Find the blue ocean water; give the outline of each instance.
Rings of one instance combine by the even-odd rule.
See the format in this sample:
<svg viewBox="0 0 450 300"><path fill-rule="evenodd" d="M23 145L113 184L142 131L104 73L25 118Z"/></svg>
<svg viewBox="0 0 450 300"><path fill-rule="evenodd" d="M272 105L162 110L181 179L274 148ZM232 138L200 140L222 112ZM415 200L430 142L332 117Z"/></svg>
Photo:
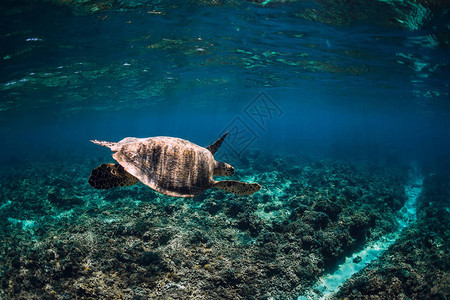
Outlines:
<svg viewBox="0 0 450 300"><path fill-rule="evenodd" d="M87 184L88 172L73 175L62 167L75 164L89 171L101 161L112 162L109 151L90 142L94 139L118 142L125 137L170 136L184 138L202 146L210 145L226 131L231 132L217 157L248 169L245 175L249 182L256 173L274 170L273 160L285 157L288 162L276 172L289 171L292 177L298 176L288 159L306 157L313 159L376 165L381 168L409 168L412 164L425 176L432 174L447 174L450 166L449 4L443 1L294 1L59 1L7 1L1 5L0 36L0 135L2 139L0 158L6 174L14 169L14 176L4 178L0 212L18 199L38 197L34 185L18 188L15 196L6 190L15 188L9 181L46 177L47 163L62 166L51 174L75 185L62 188L68 191L65 199L90 188ZM280 177L266 176L265 192L276 203L295 194L295 185L288 190L278 181ZM265 161L251 160L249 168L245 157L255 157L255 152L268 156ZM98 199L92 194L83 194L84 202ZM244 237L251 246L257 235ZM352 247L335 256L342 260ZM10 291L0 294L15 298L18 294ZM35 170L24 175L16 175L28 168ZM1 213L11 221L20 217ZM8 290L6 282L1 289Z"/></svg>
<svg viewBox="0 0 450 300"><path fill-rule="evenodd" d="M344 24L306 20L300 16L307 9L320 9L320 2L259 5L244 2L234 5L167 5L161 7L106 11L91 15L75 16L65 9L42 4L20 13L12 13L2 18L2 66L1 71L2 119L1 134L8 142L2 149L4 158L13 155L44 155L63 151L65 155L88 153L97 149L87 141L94 138L118 140L125 136L145 136L166 135L183 137L204 145L212 141L237 118L241 118L258 139L253 146L275 152L314 153L342 157L416 160L439 165L448 158L449 141L448 70L448 32L438 11L429 11L425 21L414 15L393 24L385 23L388 17L374 13L363 18L356 14ZM260 93L269 98L278 108L261 107L252 120L245 111ZM418 29L401 28L402 22L423 22Z"/></svg>

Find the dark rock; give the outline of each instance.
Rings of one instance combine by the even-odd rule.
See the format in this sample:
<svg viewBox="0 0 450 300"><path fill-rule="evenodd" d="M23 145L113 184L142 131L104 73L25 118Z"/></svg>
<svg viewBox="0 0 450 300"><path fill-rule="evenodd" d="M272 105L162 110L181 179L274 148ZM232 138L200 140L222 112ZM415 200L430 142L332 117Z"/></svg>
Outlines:
<svg viewBox="0 0 450 300"><path fill-rule="evenodd" d="M262 202L265 203L266 203L271 200L270 195L268 194L264 194L262 197Z"/></svg>
<svg viewBox="0 0 450 300"><path fill-rule="evenodd" d="M349 225L349 232L352 237L358 240L360 240L364 239L366 235L369 228L370 222L370 217L368 217L366 213L362 212L359 212L349 217L346 221Z"/></svg>
<svg viewBox="0 0 450 300"><path fill-rule="evenodd" d="M305 211L309 209L309 207L305 205L298 205L297 207L293 209L289 217L289 220L293 221L301 217Z"/></svg>
<svg viewBox="0 0 450 300"><path fill-rule="evenodd" d="M318 242L313 236L309 235L305 235L300 238L301 240L301 244L302 248L306 250L310 250L312 247L316 247Z"/></svg>
<svg viewBox="0 0 450 300"><path fill-rule="evenodd" d="M239 282L240 284L240 280L236 277L236 271L233 269L226 269L223 275L224 281L227 284L225 285L236 286Z"/></svg>
<svg viewBox="0 0 450 300"><path fill-rule="evenodd" d="M222 206L220 205L215 201L211 199L207 199L202 206L202 208L212 215L214 215L218 213L222 208Z"/></svg>
<svg viewBox="0 0 450 300"><path fill-rule="evenodd" d="M320 200L315 203L314 210L325 213L328 216L333 220L336 220L338 216L342 209L338 203L328 200Z"/></svg>
<svg viewBox="0 0 450 300"><path fill-rule="evenodd" d="M64 190L60 190L52 189L47 193L47 198L51 204L57 207L62 208L71 208L75 206L83 204L84 202L82 199L76 196L67 194Z"/></svg>
<svg viewBox="0 0 450 300"><path fill-rule="evenodd" d="M160 255L157 253L149 251L144 251L146 252L143 252L138 261L139 263L140 264L144 266L157 265L161 260Z"/></svg>
<svg viewBox="0 0 450 300"><path fill-rule="evenodd" d="M272 223L272 227L273 231L277 233L281 233L284 232L287 227L289 223L289 221L288 220L284 220L282 221L278 219L274 219Z"/></svg>
<svg viewBox="0 0 450 300"><path fill-rule="evenodd" d="M159 246L163 246L167 245L171 238L171 234L167 232L163 233L159 236L158 241Z"/></svg>
<svg viewBox="0 0 450 300"><path fill-rule="evenodd" d="M172 204L168 204L170 205L166 205L164 208L164 210L168 215L172 215L173 213L177 208L177 206Z"/></svg>
<svg viewBox="0 0 450 300"><path fill-rule="evenodd" d="M208 242L208 237L201 232L199 231L195 231L197 232L192 233L190 238L189 241L191 245L206 243Z"/></svg>
<svg viewBox="0 0 450 300"><path fill-rule="evenodd" d="M253 215L247 214L241 214L240 213L239 218L237 225L238 229L242 230L243 231L249 231L249 232L252 237L256 237L258 235L262 228L262 226L258 218Z"/></svg>
<svg viewBox="0 0 450 300"><path fill-rule="evenodd" d="M243 213L245 208L244 209L244 205L240 202L235 201L231 201L226 204L226 208L225 213L229 216L234 218L238 216L238 214Z"/></svg>
<svg viewBox="0 0 450 300"><path fill-rule="evenodd" d="M134 235L141 236L143 236L145 232L149 231L153 226L154 225L150 222L145 220L137 220L130 232L131 233Z"/></svg>
<svg viewBox="0 0 450 300"><path fill-rule="evenodd" d="M322 229L326 227L330 220L329 216L325 213L321 212L310 211L306 211L302 216L301 219L312 226L317 229Z"/></svg>
<svg viewBox="0 0 450 300"><path fill-rule="evenodd" d="M354 263L358 263L362 261L362 258L360 256L356 256L353 260Z"/></svg>

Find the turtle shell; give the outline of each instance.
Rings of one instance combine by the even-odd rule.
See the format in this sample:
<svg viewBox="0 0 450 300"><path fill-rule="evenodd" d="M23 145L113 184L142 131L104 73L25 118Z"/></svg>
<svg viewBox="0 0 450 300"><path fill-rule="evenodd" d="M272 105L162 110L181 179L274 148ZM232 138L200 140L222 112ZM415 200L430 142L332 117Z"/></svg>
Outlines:
<svg viewBox="0 0 450 300"><path fill-rule="evenodd" d="M213 174L215 161L211 152L205 148L183 139L171 137L153 137L144 139L134 138L126 138L116 144L111 148L114 152L113 157L126 171L136 177L143 183L160 193L170 196L181 197L192 197L201 193L212 186L213 182L212 178Z"/></svg>

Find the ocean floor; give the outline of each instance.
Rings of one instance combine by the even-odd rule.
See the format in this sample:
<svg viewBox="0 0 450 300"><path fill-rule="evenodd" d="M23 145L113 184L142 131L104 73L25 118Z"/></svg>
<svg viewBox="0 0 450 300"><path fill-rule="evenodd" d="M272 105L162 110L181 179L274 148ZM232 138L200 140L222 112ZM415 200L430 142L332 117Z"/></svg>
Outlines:
<svg viewBox="0 0 450 300"><path fill-rule="evenodd" d="M404 231L394 244L381 256L379 260L375 261L345 284L333 299L448 299L450 295L450 257L449 253L450 245L450 216L449 212L450 196L450 177L434 174L425 178L423 193L418 197L417 210L417 221Z"/></svg>
<svg viewBox="0 0 450 300"><path fill-rule="evenodd" d="M49 162L18 162L3 169L0 197L0 299L294 299L314 286L320 277L335 270L352 253L398 229L401 211L407 199L405 188L411 180L408 167L397 168L371 164L316 160L302 157L276 157L263 155L255 149L247 158L231 162L236 168L235 179L259 182L264 188L252 196L240 197L212 189L194 198L185 199L162 196L142 184L130 187L103 191L93 190L86 181L92 168L104 162L112 162L111 158L57 160ZM377 260L352 277L334 297L338 299L415 299L431 295L433 299L446 299L449 295L449 178L433 175L425 178L422 193L418 201L417 221L403 231L398 240Z"/></svg>

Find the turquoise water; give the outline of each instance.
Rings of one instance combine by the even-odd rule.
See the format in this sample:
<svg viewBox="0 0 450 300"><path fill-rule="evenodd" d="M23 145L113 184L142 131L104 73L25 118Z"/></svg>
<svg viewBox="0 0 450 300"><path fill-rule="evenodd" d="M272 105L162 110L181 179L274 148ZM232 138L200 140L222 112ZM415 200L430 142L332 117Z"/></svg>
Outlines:
<svg viewBox="0 0 450 300"><path fill-rule="evenodd" d="M318 280L336 269L346 258L390 234L403 241L421 239L396 233L398 229L415 225L401 221L402 211L417 211L407 201L412 178L423 177L426 196L418 199L417 224L410 232L427 233L425 218L435 218L437 226L430 233L434 240L422 248L424 265L432 260L427 251L444 251L440 257L448 257L448 198L448 169L450 165L449 6L445 1L166 1L7 1L1 4L0 39L0 121L2 177L0 198L2 275L0 299L46 298L163 299L294 299L316 286ZM93 190L88 183L90 171L102 163L114 163L110 150L91 143L92 139L117 142L126 137L169 136L183 138L206 148L226 131L230 132L215 158L232 164L236 171L231 179L262 184L261 192L242 197L212 189L195 198L181 199L158 194L143 184L104 191ZM429 290L410 292L412 277L402 278L405 288L397 291L411 298L429 294ZM446 265L441 266L443 284L434 283L437 297L445 295ZM411 265L410 274L436 276L430 270ZM380 297L393 294L386 288L375 289Z"/></svg>
<svg viewBox="0 0 450 300"><path fill-rule="evenodd" d="M421 22L416 15L407 16L396 15L397 21L386 21L390 16L377 16L383 3L370 15L370 7L351 16L353 7L342 7L343 11L327 11L331 20L313 21L310 10L322 8L320 4L308 3L276 4L263 6L245 3L223 6L170 4L126 10L103 11L93 15L74 16L65 8L37 4L19 14L12 12L2 20L2 135L11 141L4 150L7 155L16 154L26 139L26 155L65 151L76 155L97 150L87 142L91 138L118 140L126 136L147 136L164 135L184 137L203 145L213 140L239 116L258 138L256 148L268 147L272 151L315 153L363 158L369 157L437 161L446 156L448 146L448 49L444 17L431 9L419 30L410 30L404 22ZM260 116L253 110L255 122L246 118L245 109L258 96L262 92L278 107L276 112L263 107ZM348 18L345 24L332 22L342 14ZM300 17L309 12L309 19Z"/></svg>

